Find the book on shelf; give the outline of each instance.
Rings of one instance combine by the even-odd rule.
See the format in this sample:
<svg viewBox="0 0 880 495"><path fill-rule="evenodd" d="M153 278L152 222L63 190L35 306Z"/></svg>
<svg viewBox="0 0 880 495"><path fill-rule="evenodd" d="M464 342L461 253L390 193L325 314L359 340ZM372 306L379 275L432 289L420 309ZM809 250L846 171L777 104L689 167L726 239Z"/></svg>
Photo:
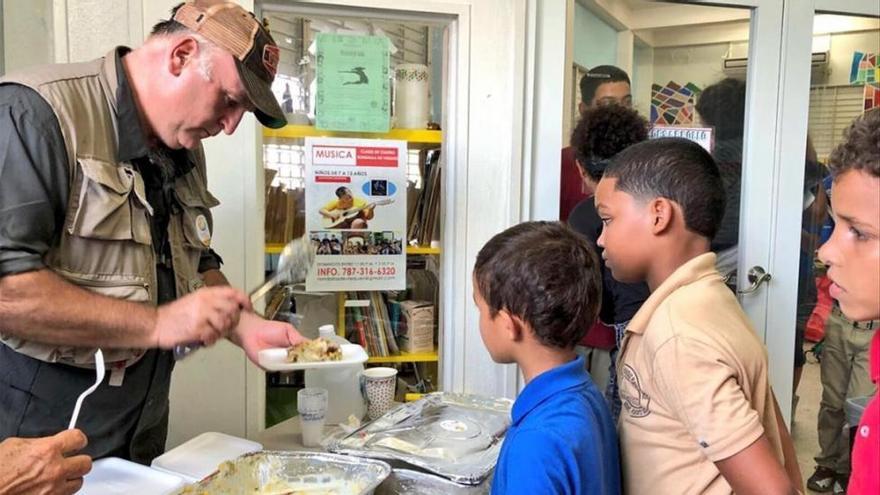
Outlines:
<svg viewBox="0 0 880 495"><path fill-rule="evenodd" d="M432 240L439 238L439 217L441 202L441 170L440 149L421 150L419 157L419 163L422 180L422 188L416 191L415 203L409 212L409 224L408 238L410 242L414 242L421 246L430 244Z"/></svg>
<svg viewBox="0 0 880 495"><path fill-rule="evenodd" d="M400 351L396 332L389 309L385 294L379 291L365 292L358 291L347 293L347 300L368 301L368 305L349 306L346 311L346 318L347 338L352 342L357 342L366 349L369 355L373 357L385 357L399 355Z"/></svg>

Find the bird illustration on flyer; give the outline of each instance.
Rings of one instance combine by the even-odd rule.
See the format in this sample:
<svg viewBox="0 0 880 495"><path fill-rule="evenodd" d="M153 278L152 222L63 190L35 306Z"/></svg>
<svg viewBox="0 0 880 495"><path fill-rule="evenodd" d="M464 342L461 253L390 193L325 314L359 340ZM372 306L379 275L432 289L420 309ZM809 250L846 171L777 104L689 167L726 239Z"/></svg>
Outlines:
<svg viewBox="0 0 880 495"><path fill-rule="evenodd" d="M404 290L406 260L405 243L407 212L407 149L405 141L338 138L305 138L305 196L306 228L316 249L315 264L306 279L306 291Z"/></svg>

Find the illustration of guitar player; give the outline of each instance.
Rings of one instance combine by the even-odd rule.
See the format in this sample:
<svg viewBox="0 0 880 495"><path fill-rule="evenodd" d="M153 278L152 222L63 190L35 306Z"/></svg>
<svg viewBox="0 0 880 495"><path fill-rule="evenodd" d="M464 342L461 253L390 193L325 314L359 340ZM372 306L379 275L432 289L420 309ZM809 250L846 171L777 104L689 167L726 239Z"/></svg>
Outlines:
<svg viewBox="0 0 880 495"><path fill-rule="evenodd" d="M368 225L367 221L373 219L375 207L393 203L394 199L386 199L369 203L361 198L355 198L351 190L346 187L340 187L334 192L337 198L323 206L319 211L324 220L324 229L366 229Z"/></svg>

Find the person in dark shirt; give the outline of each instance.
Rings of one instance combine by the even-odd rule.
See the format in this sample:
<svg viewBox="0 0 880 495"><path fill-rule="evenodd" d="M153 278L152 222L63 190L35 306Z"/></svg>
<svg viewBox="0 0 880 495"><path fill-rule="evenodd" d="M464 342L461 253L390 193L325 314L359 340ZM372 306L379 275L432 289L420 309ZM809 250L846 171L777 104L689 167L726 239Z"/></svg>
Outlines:
<svg viewBox="0 0 880 495"><path fill-rule="evenodd" d="M76 451L92 457L118 456L146 464L164 450L168 424L168 401L175 346L194 343L209 345L224 337L239 345L254 363L261 348L290 346L304 340L290 324L263 320L253 312L247 294L228 286L220 268L221 259L210 248L209 207L215 204L203 182L201 139L222 133L232 134L245 113L252 111L263 124L279 128L286 122L269 88L277 65L277 47L253 15L232 4L217 10L218 0L197 0L175 7L171 19L158 24L141 48L119 47L99 61L29 69L0 81L0 400L0 493L75 493L90 465ZM107 364L108 376L89 397L76 424L82 431L52 436L65 429L77 395L94 382L94 361L78 361L72 357L95 348L126 357ZM76 230L85 197L101 214L123 212L85 234ZM128 265L145 266L149 273L129 282ZM105 156L68 156L68 150L108 150ZM57 260L82 262L74 278ZM205 213L185 221L198 199ZM172 229L188 229L170 241ZM112 237L128 228L127 237ZM70 249L74 242L89 249ZM100 269L107 266L117 269L111 273ZM35 455L48 464L32 462ZM98 289L113 289L111 296Z"/></svg>
<svg viewBox="0 0 880 495"><path fill-rule="evenodd" d="M572 133L571 143L576 155L580 177L592 191L602 177L608 161L619 152L631 145L647 139L647 122L632 109L621 105L608 105L591 108L585 112ZM606 267L603 259L601 266L603 281L603 295L599 321L590 328L585 345L595 344L598 339L594 334L601 333L609 334L613 338L611 348L608 352L609 367L607 384L598 382L599 387L604 387L607 401L614 417L618 416L620 410L615 367L615 357L626 325L650 294L646 283L629 284L616 281ZM593 195L576 204L567 222L575 231L585 236L598 251L597 241L602 232L603 224L596 210ZM605 364L600 360L594 360L596 364L589 369L595 381L605 371L591 369ZM604 352L593 349L590 354Z"/></svg>
<svg viewBox="0 0 880 495"><path fill-rule="evenodd" d="M614 104L632 107L631 85L629 77L625 71L609 64L595 67L586 73L579 81L581 100L578 104L578 113L582 116L588 109L600 106ZM576 204L591 194L579 176L578 167L575 160L575 150L571 145L562 149L561 156L560 197L560 221L565 222Z"/></svg>

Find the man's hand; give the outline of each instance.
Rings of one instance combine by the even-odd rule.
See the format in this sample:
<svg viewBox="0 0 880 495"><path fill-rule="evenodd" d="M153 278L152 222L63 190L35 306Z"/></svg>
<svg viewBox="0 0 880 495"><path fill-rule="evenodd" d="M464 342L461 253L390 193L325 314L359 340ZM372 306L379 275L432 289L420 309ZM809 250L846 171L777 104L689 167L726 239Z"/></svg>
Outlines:
<svg viewBox="0 0 880 495"><path fill-rule="evenodd" d="M211 345L217 340L226 336L238 325L242 310L251 310L251 304L247 295L236 289L227 286L202 288L175 301L159 307L153 334L157 346L168 350L176 345L197 342L207 346Z"/></svg>
<svg viewBox="0 0 880 495"><path fill-rule="evenodd" d="M259 366L258 359L259 351L269 348L282 347L288 347L306 340L292 325L283 322L266 320L251 312L242 312L238 325L229 339L241 347L251 361Z"/></svg>
<svg viewBox="0 0 880 495"><path fill-rule="evenodd" d="M86 446L88 440L80 430L65 430L53 436L33 439L9 438L0 443L0 495L13 495L72 494L79 490L83 483L83 476L91 470L92 460L86 455L72 455Z"/></svg>

